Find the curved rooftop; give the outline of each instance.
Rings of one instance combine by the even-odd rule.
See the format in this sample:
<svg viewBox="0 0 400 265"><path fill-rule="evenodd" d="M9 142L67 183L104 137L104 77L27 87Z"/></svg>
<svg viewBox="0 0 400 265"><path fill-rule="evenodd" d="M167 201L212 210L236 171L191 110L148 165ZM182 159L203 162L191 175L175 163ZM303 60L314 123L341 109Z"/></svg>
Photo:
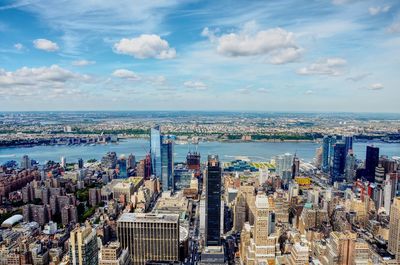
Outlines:
<svg viewBox="0 0 400 265"><path fill-rule="evenodd" d="M4 227L11 227L15 224L22 221L23 220L23 216L19 214L15 214L17 215L14 215L4 221L1 226Z"/></svg>

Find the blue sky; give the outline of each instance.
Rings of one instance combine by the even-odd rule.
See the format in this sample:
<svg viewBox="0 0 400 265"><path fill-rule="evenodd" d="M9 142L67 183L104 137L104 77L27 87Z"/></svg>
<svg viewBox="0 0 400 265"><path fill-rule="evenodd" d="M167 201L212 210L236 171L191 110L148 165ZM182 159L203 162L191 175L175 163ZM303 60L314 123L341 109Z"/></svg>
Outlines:
<svg viewBox="0 0 400 265"><path fill-rule="evenodd" d="M0 5L0 110L209 110L310 111L400 112L400 0L324 0L236 1L122 0L117 1L101 0L86 1L76 0L21 0L17 1L3 0Z"/></svg>

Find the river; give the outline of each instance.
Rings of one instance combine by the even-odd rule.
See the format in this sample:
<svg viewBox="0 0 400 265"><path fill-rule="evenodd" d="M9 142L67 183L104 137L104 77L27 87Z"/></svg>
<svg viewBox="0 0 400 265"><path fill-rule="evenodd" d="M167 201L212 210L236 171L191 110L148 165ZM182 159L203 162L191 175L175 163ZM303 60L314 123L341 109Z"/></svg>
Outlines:
<svg viewBox="0 0 400 265"><path fill-rule="evenodd" d="M12 147L0 148L0 164L10 160L20 161L23 155L27 155L40 163L50 160L59 161L61 156L66 157L67 162L75 162L82 157L85 161L92 158L99 160L106 152L114 151L119 155L132 153L136 156L137 160L142 158L149 149L149 139L126 139L114 144L82 145L72 145L21 147ZM218 154L222 161L230 161L239 156L245 156L254 161L264 161L268 160L274 156L288 152L297 154L303 161L311 161L315 156L315 149L321 145L314 142L200 142L197 149L201 154L203 162L206 158L207 154ZM358 142L354 144L354 150L358 159L365 159L366 146L372 144L380 148L380 154L390 156L388 157L400 156L400 143L368 142ZM176 162L184 161L189 148L188 144L176 144L174 150ZM193 152L195 146L191 145Z"/></svg>

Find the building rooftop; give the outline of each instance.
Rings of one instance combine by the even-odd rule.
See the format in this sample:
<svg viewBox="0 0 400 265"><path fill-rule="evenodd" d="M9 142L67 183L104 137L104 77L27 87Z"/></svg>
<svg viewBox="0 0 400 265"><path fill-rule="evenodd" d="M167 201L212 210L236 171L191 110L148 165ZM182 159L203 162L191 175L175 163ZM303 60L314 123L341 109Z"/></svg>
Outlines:
<svg viewBox="0 0 400 265"><path fill-rule="evenodd" d="M118 222L148 222L155 223L155 222L162 223L169 222L171 223L175 223L179 222L179 215L177 214L163 214L143 213L123 213L117 221Z"/></svg>

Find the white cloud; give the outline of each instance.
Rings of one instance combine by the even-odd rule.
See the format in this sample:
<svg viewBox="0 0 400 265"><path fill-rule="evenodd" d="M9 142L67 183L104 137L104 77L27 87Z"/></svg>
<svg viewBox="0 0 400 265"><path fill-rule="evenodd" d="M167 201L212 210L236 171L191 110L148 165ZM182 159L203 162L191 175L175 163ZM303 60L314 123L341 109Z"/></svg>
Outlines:
<svg viewBox="0 0 400 265"><path fill-rule="evenodd" d="M236 90L238 93L246 95L244 94L250 94L251 92L250 87L246 87L244 88L240 88Z"/></svg>
<svg viewBox="0 0 400 265"><path fill-rule="evenodd" d="M20 43L16 43L15 45L14 43L14 48L17 50L22 51L20 50L24 49L24 46Z"/></svg>
<svg viewBox="0 0 400 265"><path fill-rule="evenodd" d="M188 88L191 88L199 90L203 90L207 89L207 85L200 81L185 81L183 85Z"/></svg>
<svg viewBox="0 0 400 265"><path fill-rule="evenodd" d="M368 12L369 10L370 15L374 16L379 14L381 13L385 13L389 11L391 7L392 6L386 5L385 6L369 7Z"/></svg>
<svg viewBox="0 0 400 265"><path fill-rule="evenodd" d="M346 78L346 80L357 82L362 80L371 75L373 74L371 73L365 73L361 74L353 76Z"/></svg>
<svg viewBox="0 0 400 265"><path fill-rule="evenodd" d="M314 93L314 91L312 90L309 90L305 91L306 96L307 95L310 95Z"/></svg>
<svg viewBox="0 0 400 265"><path fill-rule="evenodd" d="M129 80L136 81L141 79L139 75L132 71L125 69L116 69L112 74L112 76L120 78Z"/></svg>
<svg viewBox="0 0 400 265"><path fill-rule="evenodd" d="M280 28L276 28L272 29L264 30L254 33L248 32L244 30L237 33L233 33L227 34L220 36L217 40L217 50L220 54L233 57L240 56L249 56L267 54L273 51L286 48L297 48L297 46L295 45L293 33L288 32Z"/></svg>
<svg viewBox="0 0 400 265"><path fill-rule="evenodd" d="M118 42L114 44L114 52L121 54L131 55L132 56L139 59L153 58L160 59L171 59L176 57L176 50L170 47L167 41L160 38L160 36L153 34L149 35L147 34L143 34L138 37L130 39L124 38Z"/></svg>
<svg viewBox="0 0 400 265"><path fill-rule="evenodd" d="M271 53L271 57L269 61L270 63L275 64L283 64L296 61L297 60L300 58L304 50L300 48L295 48L291 47L291 48L282 49Z"/></svg>
<svg viewBox="0 0 400 265"><path fill-rule="evenodd" d="M49 67L43 67L33 68L23 67L13 72L0 69L0 88L5 88L1 90L3 95L7 94L9 96L29 96L42 94L47 96L62 89L67 89L69 84L82 83L86 83L90 81L90 76L72 72L57 65L53 65Z"/></svg>
<svg viewBox="0 0 400 265"><path fill-rule="evenodd" d="M388 32L391 33L399 33L400 31L400 21L395 21L397 22L393 22L387 29Z"/></svg>
<svg viewBox="0 0 400 265"><path fill-rule="evenodd" d="M96 63L95 61L91 61L82 59L83 60L77 60L72 62L72 65L75 66L83 66L92 65Z"/></svg>
<svg viewBox="0 0 400 265"><path fill-rule="evenodd" d="M165 76L161 75L157 76L151 76L147 78L150 83L154 85L161 85L163 86L167 84L167 80Z"/></svg>
<svg viewBox="0 0 400 265"><path fill-rule="evenodd" d="M371 90L380 90L384 89L384 85L380 83L374 83L370 85L369 88Z"/></svg>
<svg viewBox="0 0 400 265"><path fill-rule="evenodd" d="M51 41L46 39L37 39L33 41L33 43L35 48L49 52L53 52L59 50L59 45L58 47L57 43Z"/></svg>
<svg viewBox="0 0 400 265"><path fill-rule="evenodd" d="M341 74L341 71L343 67L347 64L347 60L340 58L327 58L325 59L321 59L309 65L309 66L298 69L297 73L303 75L326 75L337 76Z"/></svg>
<svg viewBox="0 0 400 265"><path fill-rule="evenodd" d="M261 93L267 93L270 91L268 89L264 88L258 88L257 91Z"/></svg>

